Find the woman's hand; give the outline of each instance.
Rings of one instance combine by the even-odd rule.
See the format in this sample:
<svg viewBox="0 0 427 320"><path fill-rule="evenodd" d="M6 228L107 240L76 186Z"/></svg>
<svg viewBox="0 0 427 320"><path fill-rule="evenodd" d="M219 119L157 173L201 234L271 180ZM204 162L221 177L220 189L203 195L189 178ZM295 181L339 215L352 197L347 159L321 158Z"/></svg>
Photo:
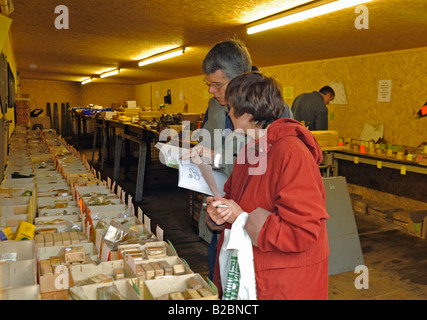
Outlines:
<svg viewBox="0 0 427 320"><path fill-rule="evenodd" d="M207 211L210 217L217 225L221 225L227 222L232 224L243 211L239 205L233 200L216 196L214 197L207 197Z"/></svg>

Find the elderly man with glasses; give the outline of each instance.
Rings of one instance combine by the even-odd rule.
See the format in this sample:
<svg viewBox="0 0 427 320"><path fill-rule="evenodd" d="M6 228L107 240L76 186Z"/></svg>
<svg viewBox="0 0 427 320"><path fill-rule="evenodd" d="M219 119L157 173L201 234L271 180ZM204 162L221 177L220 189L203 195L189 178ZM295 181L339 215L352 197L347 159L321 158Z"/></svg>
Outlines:
<svg viewBox="0 0 427 320"><path fill-rule="evenodd" d="M214 95L209 101L203 122L201 131L202 141L195 147L191 151L190 156L201 156L208 159L215 169L220 170L229 177L233 169L234 161L237 156L238 152L243 145L239 146L227 137L234 129L232 122L228 114L228 104L225 98L225 93L229 82L234 78L244 73L252 71L258 71L258 68L252 65L252 61L247 48L240 40L234 39L230 39L218 43L209 51L204 60L202 65L202 69L205 75L204 82L209 88L209 93ZM209 278L212 279L216 255L216 247L219 231L212 230L213 225L206 225L206 208L202 206L199 221L199 236L209 243L208 250L209 267L210 271ZM289 106L286 103L283 109L282 117L294 118ZM207 202L204 196L203 201ZM203 132L207 135L203 137ZM228 152L225 151L226 147Z"/></svg>

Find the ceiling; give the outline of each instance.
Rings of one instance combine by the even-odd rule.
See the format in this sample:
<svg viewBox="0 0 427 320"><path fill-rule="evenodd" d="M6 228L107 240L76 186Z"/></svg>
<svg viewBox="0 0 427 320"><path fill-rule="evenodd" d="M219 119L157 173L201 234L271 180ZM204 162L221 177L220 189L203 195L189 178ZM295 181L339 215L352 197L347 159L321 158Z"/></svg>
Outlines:
<svg viewBox="0 0 427 320"><path fill-rule="evenodd" d="M296 0L166 0L130 0L122 1L100 0L31 0L12 0L15 9L8 17L12 19L11 32L20 79L34 79L72 81L78 82L114 68L122 68L119 75L93 81L98 83L139 84L202 74L201 66L204 56L216 42L232 37L238 37L247 45L254 64L261 67L414 48L427 46L427 0L374 0L365 4L369 11L369 29L356 30L355 20L360 14L355 13L354 7L271 30L251 35L246 34L246 24L269 14L268 10L284 10L286 5ZM142 67L138 67L138 60L180 46L186 46L185 55ZM59 5L66 5L69 15L69 29L57 29L54 22L61 14L55 14L55 8Z"/></svg>

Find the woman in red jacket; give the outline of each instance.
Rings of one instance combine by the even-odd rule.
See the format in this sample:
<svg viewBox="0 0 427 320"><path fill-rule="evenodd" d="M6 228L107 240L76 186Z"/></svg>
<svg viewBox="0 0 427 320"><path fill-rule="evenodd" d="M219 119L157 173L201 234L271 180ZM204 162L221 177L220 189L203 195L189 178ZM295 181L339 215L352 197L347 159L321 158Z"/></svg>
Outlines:
<svg viewBox="0 0 427 320"><path fill-rule="evenodd" d="M312 134L297 121L279 117L284 104L280 85L275 79L256 72L251 72L234 78L227 86L226 97L230 108L229 113L235 129L243 130L250 140L241 151L235 162L233 171L224 188L225 197L208 197L208 211L210 218L220 228L230 228L232 224L242 212L248 212L248 217L245 228L252 241L258 299L328 299L328 260L329 248L325 221L328 217L325 204L325 192L318 165L322 162L322 151ZM222 295L221 281L217 258L214 276L214 282ZM218 242L217 251L219 255L223 241L224 231Z"/></svg>

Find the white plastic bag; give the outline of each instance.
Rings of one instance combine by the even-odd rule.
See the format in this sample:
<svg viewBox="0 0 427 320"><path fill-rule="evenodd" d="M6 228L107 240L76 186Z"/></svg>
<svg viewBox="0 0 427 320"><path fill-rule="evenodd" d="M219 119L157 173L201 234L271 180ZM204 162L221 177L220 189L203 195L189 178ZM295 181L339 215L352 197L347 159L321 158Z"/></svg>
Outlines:
<svg viewBox="0 0 427 320"><path fill-rule="evenodd" d="M243 211L232 225L231 229L224 229L224 240L219 257L219 263L221 279L221 283L223 291L223 300L256 300L256 286L254 266L252 244L251 240L244 228L248 215L249 214Z"/></svg>

